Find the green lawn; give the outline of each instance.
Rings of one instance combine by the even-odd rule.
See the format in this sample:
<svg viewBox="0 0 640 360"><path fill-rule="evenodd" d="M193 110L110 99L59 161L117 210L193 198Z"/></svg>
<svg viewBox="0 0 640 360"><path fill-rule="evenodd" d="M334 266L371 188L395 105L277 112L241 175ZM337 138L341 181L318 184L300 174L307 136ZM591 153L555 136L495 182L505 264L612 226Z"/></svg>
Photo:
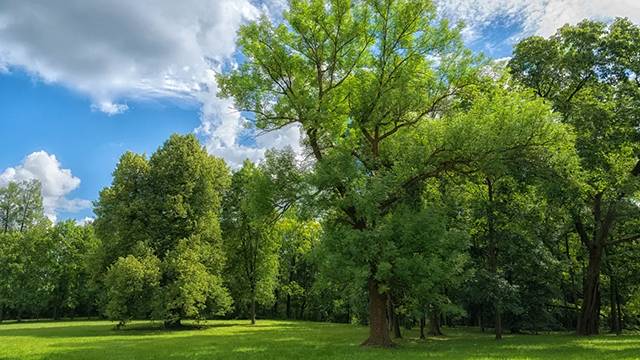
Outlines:
<svg viewBox="0 0 640 360"><path fill-rule="evenodd" d="M252 327L244 321L209 321L205 329L172 331L155 329L147 323L135 323L120 331L113 331L113 323L101 321L18 323L0 325L0 359L256 359L264 360L271 359L563 359L640 359L640 335L606 336L587 338L578 338L569 334L529 335L506 336L502 342L495 342L490 334L483 334L474 329L445 329L448 336L419 341L415 332L405 332L405 338L398 347L389 350L381 349L363 348L358 345L366 336L366 328L340 324L275 321L264 320Z"/></svg>

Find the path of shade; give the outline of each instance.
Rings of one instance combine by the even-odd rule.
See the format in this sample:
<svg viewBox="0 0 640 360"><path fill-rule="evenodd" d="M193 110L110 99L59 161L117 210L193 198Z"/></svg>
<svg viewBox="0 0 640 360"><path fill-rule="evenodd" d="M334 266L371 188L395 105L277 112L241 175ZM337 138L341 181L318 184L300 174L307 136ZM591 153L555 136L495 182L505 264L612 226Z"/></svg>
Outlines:
<svg viewBox="0 0 640 360"><path fill-rule="evenodd" d="M390 350L358 347L359 342L366 337L366 328L349 325L302 322L268 321L264 320L254 327L242 321L209 321L203 329L168 331L160 329L159 324L135 323L120 331L113 330L113 323L102 321L46 322L0 324L0 359L190 359L448 359L640 359L640 334L616 336L606 335L582 339L566 333L536 335L507 335L502 342L495 342L490 334L473 329L446 329L447 336L420 341L415 331L407 331L399 346Z"/></svg>

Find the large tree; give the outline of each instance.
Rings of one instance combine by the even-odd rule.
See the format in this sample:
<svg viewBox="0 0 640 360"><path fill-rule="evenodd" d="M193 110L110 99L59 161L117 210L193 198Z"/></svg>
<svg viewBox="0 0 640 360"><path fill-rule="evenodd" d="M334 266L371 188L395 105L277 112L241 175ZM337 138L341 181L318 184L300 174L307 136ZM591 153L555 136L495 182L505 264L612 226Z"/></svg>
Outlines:
<svg viewBox="0 0 640 360"><path fill-rule="evenodd" d="M225 258L223 252L219 221L221 209L222 194L229 182L228 170L223 160L210 156L200 144L194 135L172 135L148 160L143 156L127 152L123 155L115 171L112 185L101 191L95 210L97 217L95 223L97 233L103 243L100 274L109 268L114 275L108 278L115 289L124 275L136 276L131 281L154 280L153 276L144 276L144 271L132 271L154 262L145 260L148 256L133 258L136 249L147 248L161 262L158 298L154 305L158 308L154 314L165 319L165 326L179 326L181 318L200 318L209 311L222 312L228 309L230 300L221 279ZM102 304L114 303L107 299Z"/></svg>
<svg viewBox="0 0 640 360"><path fill-rule="evenodd" d="M313 183L318 192L319 204L326 210L325 225L333 230L333 257L350 269L354 280L363 280L368 290L370 336L363 344L391 346L386 313L390 278L396 259L396 239L384 233L380 226L425 181L446 172L471 172L480 161L514 155L521 149L545 144L555 125L547 108L539 101L530 101L526 94L491 85L492 79L482 77L484 68L463 46L457 26L453 28L445 21L439 21L432 1L388 0L336 1L292 0L281 24L273 24L266 17L241 27L238 42L246 60L237 69L219 78L223 96L233 97L239 110L254 112L258 128L273 130L292 124L300 124L306 148L315 161Z"/></svg>
<svg viewBox="0 0 640 360"><path fill-rule="evenodd" d="M629 205L631 197L638 191L640 171L640 134L638 130L640 123L640 44L637 40L640 36L640 28L625 19L618 19L609 25L600 22L584 21L574 26L565 25L556 34L546 39L536 36L525 39L517 45L509 66L514 77L533 90L540 97L548 100L561 115L562 121L573 126L577 134L576 145L584 172L580 178L582 185L575 191L567 191L569 207L572 215L573 225L588 255L588 261L582 294L583 299L577 329L578 334L585 335L597 334L599 330L600 296L600 278L603 256L610 245L640 239L640 234L634 233L617 236L613 239L611 235L617 224L624 222L630 213L622 210ZM638 216L637 205L633 216Z"/></svg>

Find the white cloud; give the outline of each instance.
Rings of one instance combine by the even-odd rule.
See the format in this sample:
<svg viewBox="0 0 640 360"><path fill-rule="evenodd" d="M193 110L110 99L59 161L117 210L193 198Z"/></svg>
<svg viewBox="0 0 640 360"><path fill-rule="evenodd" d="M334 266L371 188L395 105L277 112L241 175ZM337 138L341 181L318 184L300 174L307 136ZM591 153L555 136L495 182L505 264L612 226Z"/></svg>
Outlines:
<svg viewBox="0 0 640 360"><path fill-rule="evenodd" d="M51 221L56 221L56 212L61 211L76 212L83 209L89 208L91 204L90 200L80 199L68 199L66 196L80 186L80 179L73 175L70 169L64 169L55 156L44 151L38 151L30 154L25 158L21 164L14 167L10 167L4 170L0 175L0 186L4 186L11 181L23 181L36 179L40 181L42 188L43 203L45 214Z"/></svg>
<svg viewBox="0 0 640 360"><path fill-rule="evenodd" d="M116 115L125 112L129 107L125 104L119 104L108 101L102 101L92 105L92 109L103 112L109 115Z"/></svg>
<svg viewBox="0 0 640 360"><path fill-rule="evenodd" d="M244 120L232 108L230 101L216 99L217 88L213 71L220 71L223 64L233 63L233 56L236 51L236 31L243 22L257 18L263 11L275 18L286 7L285 0L178 0L73 0L61 1L39 0L0 0L0 69L22 68L44 82L60 84L91 97L93 110L115 115L128 110L127 100L175 98L202 104L202 125L199 130L205 138L205 144L212 153L223 156L233 164L246 158L257 160L265 150L243 145L239 137L245 133L243 126Z"/></svg>
<svg viewBox="0 0 640 360"><path fill-rule="evenodd" d="M446 17L456 20L463 20L468 26L464 33L466 40L472 40L480 34L482 30L494 21L498 19L519 24L523 30L512 41L516 41L521 37L535 34L545 36L555 33L556 29L567 23L574 24L586 18L602 20L608 20L618 17L627 17L636 23L640 22L640 1L636 0L437 0L438 7Z"/></svg>

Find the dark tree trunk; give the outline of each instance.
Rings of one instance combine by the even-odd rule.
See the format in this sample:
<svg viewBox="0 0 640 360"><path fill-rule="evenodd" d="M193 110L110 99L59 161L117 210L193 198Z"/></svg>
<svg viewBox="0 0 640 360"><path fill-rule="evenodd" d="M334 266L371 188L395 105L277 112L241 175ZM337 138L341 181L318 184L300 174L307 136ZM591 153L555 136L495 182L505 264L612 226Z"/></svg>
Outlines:
<svg viewBox="0 0 640 360"><path fill-rule="evenodd" d="M387 303L388 307L388 311L389 325L390 326L389 330L393 332L395 338L402 338L401 331L400 333L400 328L398 316L396 312L395 305L392 298L390 294L388 294Z"/></svg>
<svg viewBox="0 0 640 360"><path fill-rule="evenodd" d="M298 319L303 319L304 312L306 307L306 297L303 297L300 306Z"/></svg>
<svg viewBox="0 0 640 360"><path fill-rule="evenodd" d="M256 304L255 297L252 297L250 308L250 312L251 324L254 325L256 324Z"/></svg>
<svg viewBox="0 0 640 360"><path fill-rule="evenodd" d="M617 316L618 320L618 331L617 335L621 335L624 326L622 312L621 307L621 296L617 288L616 295L616 306L618 314Z"/></svg>
<svg viewBox="0 0 640 360"><path fill-rule="evenodd" d="M424 328L425 330L426 321L426 317L424 313L423 313L419 320L420 334L420 339L426 339L425 333Z"/></svg>
<svg viewBox="0 0 640 360"><path fill-rule="evenodd" d="M368 281L369 305L369 338L362 343L363 346L375 346L390 347L394 345L392 341L388 330L387 311L387 295L379 293L379 284L375 279L371 278Z"/></svg>
<svg viewBox="0 0 640 360"><path fill-rule="evenodd" d="M402 336L400 328L400 322L397 314L394 311L393 322L394 337L398 339L402 338Z"/></svg>
<svg viewBox="0 0 640 360"><path fill-rule="evenodd" d="M294 255L291 259L291 263L289 267L289 272L288 276L289 278L288 280L289 284L293 283L294 275L293 269L295 268L295 257ZM291 305L291 296L288 292L286 299L286 313L287 319L291 319L291 312L292 314Z"/></svg>
<svg viewBox="0 0 640 360"><path fill-rule="evenodd" d="M443 335L441 331L440 324L440 316L439 312L434 310L435 309L431 309L429 312L429 335L434 336L439 336Z"/></svg>
<svg viewBox="0 0 640 360"><path fill-rule="evenodd" d="M589 249L589 258L583 290L583 302L580 317L578 320L577 335L595 335L599 333L599 322L600 300L599 282L602 257L602 247L598 244L593 244Z"/></svg>
<svg viewBox="0 0 640 360"><path fill-rule="evenodd" d="M501 312L498 307L496 307L495 322L495 339L497 340L501 340L503 331L502 324L502 319Z"/></svg>
<svg viewBox="0 0 640 360"><path fill-rule="evenodd" d="M272 308L272 313L274 318L278 318L278 304L279 306L278 299L279 293L277 289L275 292L275 299L274 304Z"/></svg>
<svg viewBox="0 0 640 360"><path fill-rule="evenodd" d="M615 278L612 276L610 279L610 332L619 335L621 334L621 325L620 312L618 300L618 293L617 284Z"/></svg>
<svg viewBox="0 0 640 360"><path fill-rule="evenodd" d="M487 222L488 247L487 252L487 259L489 271L495 279L497 276L497 260L498 252L497 235L495 229L495 215L493 207L494 205L494 193L493 182L488 177L486 181L488 197ZM495 325L495 340L502 340L502 323L500 299L494 299Z"/></svg>
<svg viewBox="0 0 640 360"><path fill-rule="evenodd" d="M567 260L569 264L569 275L570 281L569 288L570 286L569 293L572 298L569 299L574 308L574 309L578 309L577 298L578 300L578 295L576 289L575 271L572 265L572 258L570 252L569 242L569 238L568 233L565 237L565 253ZM577 314L575 310L568 311L566 329L576 328L577 324Z"/></svg>

